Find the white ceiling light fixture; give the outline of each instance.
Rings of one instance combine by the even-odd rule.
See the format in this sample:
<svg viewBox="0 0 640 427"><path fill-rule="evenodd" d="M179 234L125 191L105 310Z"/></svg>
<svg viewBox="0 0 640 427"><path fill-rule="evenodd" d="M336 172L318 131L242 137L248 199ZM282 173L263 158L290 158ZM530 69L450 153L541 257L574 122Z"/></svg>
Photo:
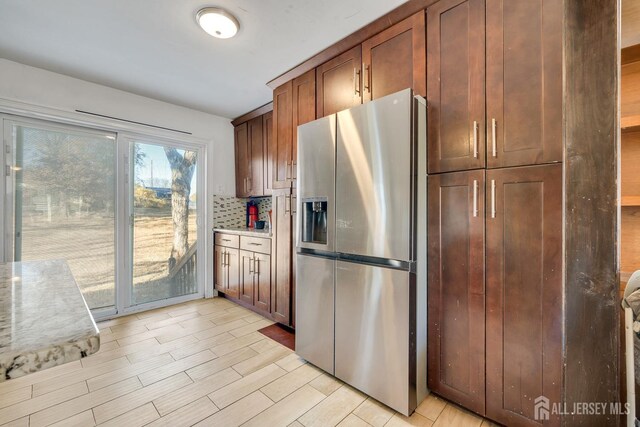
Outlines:
<svg viewBox="0 0 640 427"><path fill-rule="evenodd" d="M238 20L231 14L223 9L215 7L207 7L198 11L196 15L196 20L203 30L212 36L224 39L230 38L236 35L240 27Z"/></svg>

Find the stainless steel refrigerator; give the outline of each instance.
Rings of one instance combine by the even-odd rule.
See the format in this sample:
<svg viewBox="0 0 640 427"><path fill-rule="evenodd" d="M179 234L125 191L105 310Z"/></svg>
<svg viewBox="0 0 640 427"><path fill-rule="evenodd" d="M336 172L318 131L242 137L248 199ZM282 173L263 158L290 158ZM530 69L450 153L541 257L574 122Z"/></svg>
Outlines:
<svg viewBox="0 0 640 427"><path fill-rule="evenodd" d="M405 415L410 415L426 394L426 102L408 89L303 125L298 128L298 181L296 297L296 352L311 363Z"/></svg>

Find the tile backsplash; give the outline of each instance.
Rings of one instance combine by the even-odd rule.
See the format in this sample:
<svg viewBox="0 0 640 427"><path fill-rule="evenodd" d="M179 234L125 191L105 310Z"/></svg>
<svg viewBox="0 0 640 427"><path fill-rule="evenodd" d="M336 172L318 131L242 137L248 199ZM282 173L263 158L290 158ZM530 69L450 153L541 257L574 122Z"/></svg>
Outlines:
<svg viewBox="0 0 640 427"><path fill-rule="evenodd" d="M246 226L246 203L251 199L238 198L231 196L225 196L213 195L213 220L214 228L241 228ZM253 199L258 204L259 214L259 219L268 222L268 211L272 209L272 197L262 197Z"/></svg>

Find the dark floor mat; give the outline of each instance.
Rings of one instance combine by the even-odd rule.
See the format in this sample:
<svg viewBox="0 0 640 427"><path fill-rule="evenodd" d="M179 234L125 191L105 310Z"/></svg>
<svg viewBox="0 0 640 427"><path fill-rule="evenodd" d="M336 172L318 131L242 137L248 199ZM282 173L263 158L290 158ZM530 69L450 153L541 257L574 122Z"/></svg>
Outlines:
<svg viewBox="0 0 640 427"><path fill-rule="evenodd" d="M290 349L295 351L295 334L293 330L277 323L266 327L257 331L264 335L289 348Z"/></svg>

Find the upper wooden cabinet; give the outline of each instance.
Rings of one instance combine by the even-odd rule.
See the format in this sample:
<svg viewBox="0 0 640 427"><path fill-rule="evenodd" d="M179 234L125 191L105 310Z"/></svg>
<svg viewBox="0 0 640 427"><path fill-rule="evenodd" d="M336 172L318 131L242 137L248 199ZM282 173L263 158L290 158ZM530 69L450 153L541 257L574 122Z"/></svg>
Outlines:
<svg viewBox="0 0 640 427"><path fill-rule="evenodd" d="M264 195L271 195L273 188L273 160L272 156L273 144L273 112L271 111L262 116L263 122L264 153Z"/></svg>
<svg viewBox="0 0 640 427"><path fill-rule="evenodd" d="M292 87L292 98L293 106L292 111L293 117L292 121L293 125L292 146L292 165L291 178L295 184L297 169L296 171L297 161L297 126L307 123L316 119L316 75L315 70L312 70L293 80Z"/></svg>
<svg viewBox="0 0 640 427"><path fill-rule="evenodd" d="M248 192L250 196L261 196L265 194L264 181L264 155L263 118L260 116L253 119L248 122L248 137L250 144L250 167L248 183Z"/></svg>
<svg viewBox="0 0 640 427"><path fill-rule="evenodd" d="M243 123L235 128L235 165L236 187L236 197L246 197L250 196L248 183L250 174L250 159L251 153L250 142L248 134L248 123Z"/></svg>
<svg viewBox="0 0 640 427"><path fill-rule="evenodd" d="M297 126L306 123L315 119L316 86L315 81L315 70L311 70L299 77L286 83L274 90L273 131L272 174L272 189L290 188L295 182L297 151Z"/></svg>
<svg viewBox="0 0 640 427"><path fill-rule="evenodd" d="M382 97L406 88L413 88L416 94L425 96L426 92L425 23L424 11L421 11L383 31L350 50L319 66L316 73L317 91L317 117L320 118L368 101Z"/></svg>
<svg viewBox="0 0 640 427"><path fill-rule="evenodd" d="M240 124L235 127L235 154L236 176L236 196L241 198L250 197L259 197L271 194L269 175L272 171L269 169L272 146L272 127L271 112L260 115Z"/></svg>
<svg viewBox="0 0 640 427"><path fill-rule="evenodd" d="M292 92L293 82L290 81L274 90L273 131L272 170L272 189L279 189L291 187L291 182L289 177L290 167L290 163L292 159L292 125L293 121L292 110Z"/></svg>
<svg viewBox="0 0 640 427"><path fill-rule="evenodd" d="M429 173L434 173L483 168L485 164L485 42L485 0L442 0L427 9L427 97L429 102L428 115L428 165Z"/></svg>
<svg viewBox="0 0 640 427"><path fill-rule="evenodd" d="M421 11L365 41L362 45L363 79L363 101L365 102L385 96L407 88L412 88L417 95L426 96L426 85L425 70L426 66L425 49L425 11Z"/></svg>
<svg viewBox="0 0 640 427"><path fill-rule="evenodd" d="M491 168L562 161L563 71L562 61L563 47L563 2L559 0L486 0L486 58L487 154L487 165Z"/></svg>
<svg viewBox="0 0 640 427"><path fill-rule="evenodd" d="M558 0L485 0L463 0L442 0L427 9L427 99L429 103L428 137L429 173L434 173L482 168L493 168L562 162L562 2Z"/></svg>
<svg viewBox="0 0 640 427"><path fill-rule="evenodd" d="M325 63L319 66L316 71L317 101L317 118L324 117L349 108L362 102L361 82L361 69L362 63L361 46L359 45L352 49Z"/></svg>

